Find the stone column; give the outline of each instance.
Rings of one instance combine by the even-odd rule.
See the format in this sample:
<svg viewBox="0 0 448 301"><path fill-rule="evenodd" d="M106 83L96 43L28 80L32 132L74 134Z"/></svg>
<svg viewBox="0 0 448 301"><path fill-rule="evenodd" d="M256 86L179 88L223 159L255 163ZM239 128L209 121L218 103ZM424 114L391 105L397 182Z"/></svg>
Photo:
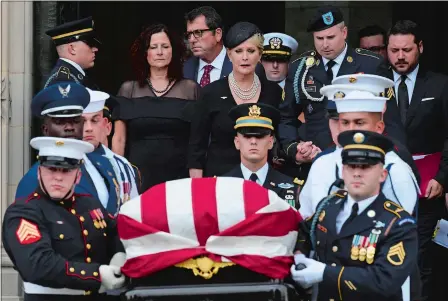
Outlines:
<svg viewBox="0 0 448 301"><path fill-rule="evenodd" d="M2 104L1 169L1 186L2 218L5 208L13 201L17 186L24 173L29 169L30 157L29 145L31 125L30 103L33 93L32 52L33 34L33 2L17 1L1 2L2 30L2 84L1 89ZM16 271L12 270L12 265L2 248L1 256L2 270L2 285L1 296L2 300L18 300L22 293L20 279Z"/></svg>

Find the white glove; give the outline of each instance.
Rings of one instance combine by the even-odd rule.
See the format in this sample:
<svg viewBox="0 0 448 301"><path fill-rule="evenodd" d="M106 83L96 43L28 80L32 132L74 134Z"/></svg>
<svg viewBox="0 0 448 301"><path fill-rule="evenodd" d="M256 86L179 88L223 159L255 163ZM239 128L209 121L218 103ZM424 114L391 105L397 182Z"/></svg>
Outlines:
<svg viewBox="0 0 448 301"><path fill-rule="evenodd" d="M304 255L302 254L295 254L295 264L303 263L307 267L299 271L295 270L295 265L292 265L290 270L293 280L299 284L305 289L310 287L314 284L321 282L323 280L323 276L326 265L320 262L316 261L312 259L309 259L304 256L296 256L299 255Z"/></svg>
<svg viewBox="0 0 448 301"><path fill-rule="evenodd" d="M126 261L126 254L123 252L118 252L114 254L109 264L109 265L113 266L122 267Z"/></svg>
<svg viewBox="0 0 448 301"><path fill-rule="evenodd" d="M120 267L116 266L106 265L100 265L99 270L101 278L101 286L98 292L103 293L107 291L107 290L111 290L118 289L124 286L125 281L125 277L121 272Z"/></svg>

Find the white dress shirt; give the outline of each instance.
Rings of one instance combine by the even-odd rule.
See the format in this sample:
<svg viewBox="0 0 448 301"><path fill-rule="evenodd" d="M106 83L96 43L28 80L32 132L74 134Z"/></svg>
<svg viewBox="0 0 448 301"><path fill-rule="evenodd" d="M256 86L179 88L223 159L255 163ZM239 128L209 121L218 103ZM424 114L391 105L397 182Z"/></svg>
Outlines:
<svg viewBox="0 0 448 301"><path fill-rule="evenodd" d="M265 165L255 172L253 172L241 163L241 168L243 176L245 180L249 180L252 173L255 173L256 174L258 178L256 182L257 183L260 185L263 185L266 179L269 168L269 166L267 162L266 161Z"/></svg>
<svg viewBox="0 0 448 301"><path fill-rule="evenodd" d="M64 58L59 58L62 60L70 64L76 68L81 74L85 76L85 72L84 71L79 64L78 64L71 60Z"/></svg>
<svg viewBox="0 0 448 301"><path fill-rule="evenodd" d="M286 77L285 79L279 82L278 83L279 87L280 86L283 90L285 86Z"/></svg>
<svg viewBox="0 0 448 301"><path fill-rule="evenodd" d="M107 208L107 206L109 198L109 193L105 183L104 179L99 172L85 154L83 157L85 167L91 178L98 195L100 201L104 208Z"/></svg>
<svg viewBox="0 0 448 301"><path fill-rule="evenodd" d="M332 186L336 179L336 166L338 170L338 178L342 180L342 158L341 156L342 148L338 148L333 152L323 155L313 162L306 182L299 196L300 206L299 211L304 219L313 215L319 202L328 195L340 189ZM390 150L385 157L385 168L390 166L389 173L383 186L382 191L386 198L402 206L408 213L412 214L418 198L419 189L414 175L409 165L405 162L394 152Z"/></svg>
<svg viewBox="0 0 448 301"><path fill-rule="evenodd" d="M418 64L417 67L410 73L406 75L407 77L405 81L407 87L409 99L409 103L411 103L413 92L415 85L419 68ZM398 100L399 86L401 82L401 75L397 73L393 70L394 83L396 99L396 100L398 104Z"/></svg>
<svg viewBox="0 0 448 301"><path fill-rule="evenodd" d="M350 217L352 210L353 205L357 202L349 195L348 195L346 200L343 206L343 208L338 214L336 218L336 229L338 234L339 234L342 227L346 220ZM378 195L374 196L361 201L358 201L358 210L357 215L360 215L368 206L374 202Z"/></svg>
<svg viewBox="0 0 448 301"><path fill-rule="evenodd" d="M340 54L334 59L333 60L335 63L333 67L332 66L333 78L337 77L338 73L339 70L344 60L345 56L347 52L347 44L345 44L345 47L341 54ZM324 64L325 68L326 71L327 69L327 63L330 61L326 58L322 57L322 60Z"/></svg>
<svg viewBox="0 0 448 301"><path fill-rule="evenodd" d="M214 68L211 70L210 75L210 83L220 79L221 72L223 68L223 64L226 56L226 49L224 46L221 51L211 64ZM209 64L201 59L199 59L198 75L197 79L197 83L200 83L202 77L204 73L204 67Z"/></svg>

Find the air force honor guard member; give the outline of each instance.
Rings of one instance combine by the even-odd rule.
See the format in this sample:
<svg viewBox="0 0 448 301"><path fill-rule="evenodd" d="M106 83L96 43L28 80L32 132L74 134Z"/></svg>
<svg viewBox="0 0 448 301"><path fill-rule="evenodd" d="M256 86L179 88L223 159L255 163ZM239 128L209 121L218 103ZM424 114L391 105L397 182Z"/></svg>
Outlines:
<svg viewBox="0 0 448 301"><path fill-rule="evenodd" d="M383 114L388 98L378 96L394 83L389 79L373 75L354 74L345 76L349 84L341 84L329 85L321 89L321 93L327 97L330 101L334 101L338 112L339 132L355 129L372 131L382 134L384 130ZM318 203L334 189L343 188L342 173L341 148L337 147L333 152L326 152L313 162L306 182L299 196L300 204L300 212L304 218L311 216L315 211ZM411 167L392 150L386 153L385 160L385 167L389 172L386 180L382 185L382 191L386 197L403 207L406 211L412 214L416 206L418 191L418 184Z"/></svg>
<svg viewBox="0 0 448 301"><path fill-rule="evenodd" d="M311 50L304 53L290 65L285 85L285 101L281 104L280 109L284 117L279 126L280 141L289 158L295 158L296 149L293 144L297 144L297 118L303 110L305 116L306 126L306 136L300 138L311 142L322 150L328 147L332 141L327 121L325 117L326 112L327 100L320 92L320 88L331 83L332 79L339 75L359 73L386 75L387 68L382 57L372 52L358 48L353 50L346 42L347 32L342 12L337 7L319 7L315 16L310 20L307 31L313 33L315 50Z"/></svg>
<svg viewBox="0 0 448 301"><path fill-rule="evenodd" d="M355 130L341 133L338 140L342 147L343 177L347 191L341 190L321 201L315 214L305 222L305 228L309 228L309 238L304 242L300 237L297 244L298 251L295 257L295 263L306 265L305 269L297 270L295 264L291 268L292 278L305 288L318 283L318 300L410 301L409 277L416 267L418 247L417 238L417 228L414 220L404 209L381 193L381 185L386 180L385 155L393 149L393 143L382 135L372 132ZM304 257L311 249L315 252L317 260Z"/></svg>
<svg viewBox="0 0 448 301"><path fill-rule="evenodd" d="M87 153L93 151L93 145L79 140L51 137L38 137L31 140L30 145L39 151L38 183L33 187L34 193L25 199L17 200L6 209L2 230L2 241L8 255L24 281L25 301L94 300L109 300L103 293L107 290L118 289L124 285L125 279L118 266L109 265L110 261L124 250L116 230L116 222L102 207L98 200L84 195L77 195L74 191L82 176L80 167L83 156Z"/></svg>
<svg viewBox="0 0 448 301"><path fill-rule="evenodd" d="M274 191L291 205L296 208L296 194L300 181L297 179L293 179L277 171L268 164L268 151L273 148L274 140L274 130L280 118L280 114L277 109L269 105L259 103L255 104L242 104L234 107L230 110L229 115L235 122L236 135L234 139L235 146L240 152L241 164L237 166L232 170L222 176L243 178L255 182L264 187Z"/></svg>
<svg viewBox="0 0 448 301"><path fill-rule="evenodd" d="M97 39L94 25L94 21L89 17L84 19L66 23L46 31L46 34L51 37L56 47L59 58L55 66L52 70L49 77L44 84L44 88L54 83L62 81L72 81L90 88L95 89L97 86L90 82L86 75L85 70L93 67L98 46L102 43Z"/></svg>
<svg viewBox="0 0 448 301"><path fill-rule="evenodd" d="M286 82L285 81L288 71L288 65L292 55L295 53L298 47L298 42L292 37L283 33L273 32L275 33L270 33L264 34L264 41L262 59L262 64L266 73L267 79L278 83L283 90Z"/></svg>

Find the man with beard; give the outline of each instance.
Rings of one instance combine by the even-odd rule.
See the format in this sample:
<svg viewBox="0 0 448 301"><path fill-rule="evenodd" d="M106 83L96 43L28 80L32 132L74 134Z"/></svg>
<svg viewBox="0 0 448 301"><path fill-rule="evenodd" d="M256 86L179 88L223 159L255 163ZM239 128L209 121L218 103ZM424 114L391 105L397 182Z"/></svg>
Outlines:
<svg viewBox="0 0 448 301"><path fill-rule="evenodd" d="M421 176L418 223L420 250L420 267L422 275L423 289L423 299L442 300L447 298L441 296L442 291L446 291L443 281L443 275L430 271L436 267L446 272L446 268L435 259L438 255L447 254L447 250L432 243L431 238L437 221L442 218L447 218L447 212L444 203L444 192L447 188L448 174L448 80L447 76L430 71L418 62L423 52L423 46L422 33L416 23L408 20L399 20L390 30L388 34L388 56L392 71L391 76L395 84L395 93L402 122L407 134L407 147L413 155ZM440 278L441 283L437 285Z"/></svg>

